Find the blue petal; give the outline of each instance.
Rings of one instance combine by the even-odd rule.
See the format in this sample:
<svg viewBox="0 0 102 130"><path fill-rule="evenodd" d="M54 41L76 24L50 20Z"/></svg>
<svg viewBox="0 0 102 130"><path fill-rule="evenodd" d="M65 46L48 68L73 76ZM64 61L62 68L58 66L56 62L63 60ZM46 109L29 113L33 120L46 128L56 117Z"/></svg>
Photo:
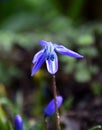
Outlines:
<svg viewBox="0 0 102 130"><path fill-rule="evenodd" d="M14 121L14 130L23 130L23 121L20 115L16 115Z"/></svg>
<svg viewBox="0 0 102 130"><path fill-rule="evenodd" d="M33 68L32 69L31 77L32 76L40 69L40 68L44 62L46 57L46 52L45 50L42 54L42 55L39 56L38 60L36 60L36 61Z"/></svg>
<svg viewBox="0 0 102 130"><path fill-rule="evenodd" d="M55 74L57 72L58 68L58 58L55 52L54 52L48 56L51 56L52 54L53 58L54 59L50 58L46 59L46 63L48 72L51 74Z"/></svg>
<svg viewBox="0 0 102 130"><path fill-rule="evenodd" d="M52 100L51 101L46 107L44 110L44 112L46 116L50 116L54 114L56 110L55 111L55 106L54 99ZM61 105L63 100L62 96L58 96L56 97L57 103L57 104L58 109Z"/></svg>
<svg viewBox="0 0 102 130"><path fill-rule="evenodd" d="M40 42L41 47L42 46L46 46L50 43L49 42L42 40Z"/></svg>
<svg viewBox="0 0 102 130"><path fill-rule="evenodd" d="M33 65L41 56L42 54L43 56L44 50L43 48L42 50L35 54L35 55L32 61Z"/></svg>
<svg viewBox="0 0 102 130"><path fill-rule="evenodd" d="M83 56L69 49L68 49L65 47L61 45L55 45L55 51L56 51L61 54L65 55L76 58L83 58Z"/></svg>

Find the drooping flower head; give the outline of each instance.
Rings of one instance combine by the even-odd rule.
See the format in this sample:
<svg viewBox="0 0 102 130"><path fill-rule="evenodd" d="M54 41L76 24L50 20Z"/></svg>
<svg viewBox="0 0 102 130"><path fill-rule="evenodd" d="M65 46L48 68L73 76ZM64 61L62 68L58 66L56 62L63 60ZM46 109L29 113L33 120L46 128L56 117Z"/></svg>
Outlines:
<svg viewBox="0 0 102 130"><path fill-rule="evenodd" d="M20 115L16 115L14 119L14 130L23 130L23 121Z"/></svg>
<svg viewBox="0 0 102 130"><path fill-rule="evenodd" d="M55 111L55 105L54 100L55 99L51 100L49 104L45 107L44 112L45 115L47 116L51 116L55 113L56 109ZM57 104L57 106L59 109L62 104L63 100L62 96L56 96Z"/></svg>
<svg viewBox="0 0 102 130"><path fill-rule="evenodd" d="M55 44L56 43L49 42L42 40L40 41L40 45L44 48L37 53L35 55L32 61L32 62L34 65L32 69L31 77L32 76L40 69L40 68L45 61L46 63L48 72L51 74L55 74L57 72L58 68L58 58L56 54L56 52L57 52L64 55L76 58L83 58L83 56L69 49L68 49L65 47L64 46Z"/></svg>

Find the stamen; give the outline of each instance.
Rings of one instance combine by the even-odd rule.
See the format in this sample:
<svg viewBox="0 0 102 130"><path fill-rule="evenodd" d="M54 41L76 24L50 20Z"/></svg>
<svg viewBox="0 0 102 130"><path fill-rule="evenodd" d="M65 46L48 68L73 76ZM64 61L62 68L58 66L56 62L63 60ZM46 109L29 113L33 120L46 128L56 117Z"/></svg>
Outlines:
<svg viewBox="0 0 102 130"><path fill-rule="evenodd" d="M54 61L54 55L52 54L48 55L46 57L47 60L51 59L50 60Z"/></svg>
<svg viewBox="0 0 102 130"><path fill-rule="evenodd" d="M50 60L54 61L54 55L50 55Z"/></svg>
<svg viewBox="0 0 102 130"><path fill-rule="evenodd" d="M47 54L46 59L49 60L50 56L48 55Z"/></svg>

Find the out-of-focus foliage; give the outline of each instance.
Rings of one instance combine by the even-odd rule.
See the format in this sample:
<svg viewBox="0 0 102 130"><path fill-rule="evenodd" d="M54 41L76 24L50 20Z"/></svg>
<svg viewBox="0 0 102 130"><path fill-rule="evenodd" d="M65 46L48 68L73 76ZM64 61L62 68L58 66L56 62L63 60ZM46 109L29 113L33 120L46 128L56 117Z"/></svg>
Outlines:
<svg viewBox="0 0 102 130"><path fill-rule="evenodd" d="M73 97L68 98L64 103L63 106L66 110L69 110L72 106L74 100Z"/></svg>
<svg viewBox="0 0 102 130"><path fill-rule="evenodd" d="M47 101L46 100L50 98L51 94L49 86L51 86L48 75L43 68L31 80L30 73L31 67L31 60L33 56L39 48L38 44L41 39L63 44L67 47L71 49L76 51L84 56L84 58L80 60L78 59L73 59L69 57L60 56L59 61L60 62L58 75L64 84L64 86L60 86L64 89L60 92L62 92L63 96L67 98L63 105L64 105L64 109L61 109L67 111L71 109L74 103L75 97L73 97L72 90L70 93L70 88L72 84L71 81L76 83L75 93L78 89L79 84L82 88L85 84L85 88L89 88L92 94L97 97L100 97L102 93L101 81L102 77L101 71L102 62L101 64L102 46L102 14L101 16L102 8L102 1L100 0L91 1L79 0L73 1L75 0L40 0L42 1L34 0L0 0L0 130L13 130L13 118L14 114L19 113L23 115L24 119L24 130L44 130L44 124L37 122L39 118L43 121L43 109ZM66 87L69 87L69 92L66 93ZM95 130L100 127L93 127L92 130L95 129ZM84 103L79 107L82 107L86 104ZM61 85L61 80L60 82L58 85ZM30 118L26 119L26 117L27 116ZM22 114L26 113L26 116Z"/></svg>
<svg viewBox="0 0 102 130"><path fill-rule="evenodd" d="M17 69L18 68L13 65L15 64L10 64L9 66L9 63L2 63L1 61L0 66L0 82L4 84L9 85L9 84L12 79L12 77L16 76L17 75L21 75L21 72ZM5 73L6 71L6 75ZM4 77L5 77L5 78L4 79Z"/></svg>
<svg viewBox="0 0 102 130"><path fill-rule="evenodd" d="M17 109L16 105L15 105L12 103L11 102L8 98L4 97L0 97L0 129L3 130L13 130L13 125L11 123L10 118L16 113L20 111L18 110Z"/></svg>

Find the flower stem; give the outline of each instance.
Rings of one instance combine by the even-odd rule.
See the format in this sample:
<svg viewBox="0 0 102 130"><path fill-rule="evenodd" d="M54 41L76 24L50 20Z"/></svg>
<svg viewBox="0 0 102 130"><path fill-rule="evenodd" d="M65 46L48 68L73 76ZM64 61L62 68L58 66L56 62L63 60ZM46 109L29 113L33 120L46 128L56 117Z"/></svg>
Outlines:
<svg viewBox="0 0 102 130"><path fill-rule="evenodd" d="M56 124L57 130L61 130L60 125L60 118L58 110L56 96L57 96L56 87L56 82L55 75L53 75L52 77L53 87L52 85L53 89L54 100L55 106L55 110L56 120Z"/></svg>
<svg viewBox="0 0 102 130"><path fill-rule="evenodd" d="M44 116L44 118L45 130L48 130L48 121L46 116Z"/></svg>

